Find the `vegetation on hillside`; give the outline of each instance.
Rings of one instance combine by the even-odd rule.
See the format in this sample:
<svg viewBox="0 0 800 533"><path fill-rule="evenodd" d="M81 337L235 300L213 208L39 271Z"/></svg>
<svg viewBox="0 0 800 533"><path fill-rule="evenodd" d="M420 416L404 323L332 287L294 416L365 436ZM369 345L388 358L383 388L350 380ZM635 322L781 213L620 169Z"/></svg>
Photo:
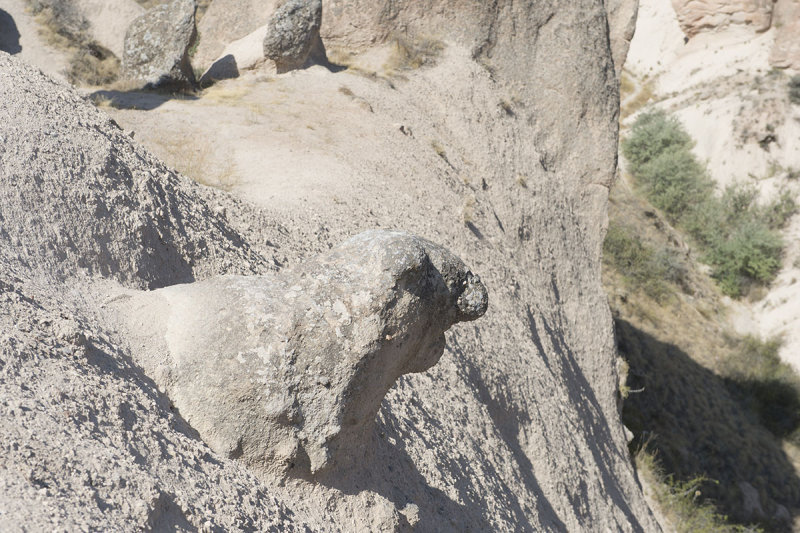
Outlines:
<svg viewBox="0 0 800 533"><path fill-rule="evenodd" d="M60 49L69 54L70 60L66 75L71 84L91 86L104 85L116 80L119 73L120 61L114 54L93 40L88 31L88 23L72 4L55 0L28 0L31 10L39 24L40 34L50 45Z"/></svg>
<svg viewBox="0 0 800 533"><path fill-rule="evenodd" d="M737 266L744 262L740 255L759 256L747 247L747 239L762 239L767 245L794 210L794 203L786 195L767 205L757 203L755 190L743 185L716 192L703 167L691 155L692 140L675 120L661 113L638 122L654 143L624 142L641 165L632 185L621 179L611 192L608 235L604 244L604 283L615 318L618 347L625 370L620 386L624 424L635 434L630 446L640 472L669 527L679 531L790 531L792 517L800 516L800 429L800 379L778 356L780 340L744 336L731 332L727 308L721 294L725 257ZM694 262L699 256L712 266L713 280ZM756 510L745 504L746 491L758 493ZM742 292L758 280L736 276ZM780 259L781 247L777 246L764 256ZM681 195L680 186L690 186L693 195ZM663 168L678 168L674 175L663 176ZM761 236L752 227L768 229ZM713 262L708 259L712 252L720 255Z"/></svg>
<svg viewBox="0 0 800 533"><path fill-rule="evenodd" d="M628 285L635 290L641 288L651 299L661 302L668 298L674 291L674 285L681 283L686 274L686 268L680 256L674 251L667 248L657 248L642 239L632 227L612 221L609 226L604 245L604 257L623 277Z"/></svg>
<svg viewBox="0 0 800 533"><path fill-rule="evenodd" d="M731 524L725 516L720 514L713 504L702 500L704 486L713 483L702 475L686 481L676 481L672 475L665 473L654 453L643 447L635 454L634 459L637 469L650 488L654 502L658 507L658 511L674 526L676 533L740 533L762 531L756 527Z"/></svg>
<svg viewBox="0 0 800 533"><path fill-rule="evenodd" d="M698 161L692 152L693 141L676 119L658 110L644 113L637 118L628 137L622 142L622 151L629 164L630 171L636 182L650 202L665 213L670 221L687 232L702 251L702 260L713 267L713 275L723 292L729 296L740 297L752 286L769 284L779 270L783 246L782 238L777 230L783 226L796 207L792 197L785 195L768 205L758 203L757 189L743 185L728 186L721 194L715 194L715 188L703 165Z"/></svg>

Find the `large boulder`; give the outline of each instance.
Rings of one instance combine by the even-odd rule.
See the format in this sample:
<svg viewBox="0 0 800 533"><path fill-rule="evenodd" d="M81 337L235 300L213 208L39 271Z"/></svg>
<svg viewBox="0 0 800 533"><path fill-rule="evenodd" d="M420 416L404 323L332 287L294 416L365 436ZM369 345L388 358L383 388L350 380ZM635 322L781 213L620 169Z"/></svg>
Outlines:
<svg viewBox="0 0 800 533"><path fill-rule="evenodd" d="M724 28L733 25L742 25L747 26L758 32L770 29L774 0L671 0L683 32L690 38L703 31L711 31Z"/></svg>
<svg viewBox="0 0 800 533"><path fill-rule="evenodd" d="M133 21L144 14L145 10L138 3L133 0L73 0L75 7L84 17L88 24L88 32L95 41L115 54L118 58L122 58L124 53L126 31Z"/></svg>
<svg viewBox="0 0 800 533"><path fill-rule="evenodd" d="M319 39L319 33L322 16L322 0L288 0L272 16L267 26L267 31L263 44L264 57L275 62L278 73L302 67L308 58L313 47Z"/></svg>
<svg viewBox="0 0 800 533"><path fill-rule="evenodd" d="M245 37L266 24L279 5L281 0L214 0L197 25L200 38L193 61L196 66L207 68L216 60L224 55L223 50L231 43Z"/></svg>
<svg viewBox="0 0 800 533"><path fill-rule="evenodd" d="M126 32L122 68L122 77L152 88L184 89L193 87L196 81L188 53L197 35L195 25L196 0L172 0L166 3L155 6L133 21Z"/></svg>
<svg viewBox="0 0 800 533"><path fill-rule="evenodd" d="M325 2L323 25L339 44L361 43L366 49L405 29L408 38L437 35L446 44L436 65L390 83L314 69L277 80L289 88L313 80L332 99L313 109L322 118L370 137L333 135L334 145L319 143L337 165L289 165L259 167L277 179L292 180L292 166L347 180L350 193L323 209L304 208L277 190L272 204L252 213L246 205L177 179L69 89L47 82L34 71L0 64L4 193L0 196L0 529L51 530L53 518L66 529L285 531L306 526L313 531L657 531L636 480L619 417L612 320L600 283L600 255L609 183L616 172L618 95L604 2L369 1ZM270 270L270 258L292 266L367 227L399 227L444 243L479 270L492 292L492 311L479 321L453 326L440 362L426 372L398 378L381 405L374 429L358 463L344 477L314 484L288 479L282 486L208 447L133 358L137 341L107 323L118 281L141 289L162 287L235 271ZM347 107L342 83L375 104L375 114ZM13 279L60 270L46 284ZM23 186L27 201L9 210L16 188ZM414 137L401 134L389 124L401 120L414 131ZM432 149L431 140L441 140L447 159ZM461 206L473 208L468 224Z"/></svg>
<svg viewBox="0 0 800 533"><path fill-rule="evenodd" d="M401 374L426 371L440 359L445 346L444 332L456 322L477 319L487 310L487 291L458 258L431 242L400 232L370 231L354 237L322 256L270 277L227 276L186 285L178 285L135 296L120 305L133 339L135 361L164 389L185 418L217 452L231 458L239 458L259 470L280 477L351 468L369 441L381 401Z"/></svg>
<svg viewBox="0 0 800 533"><path fill-rule="evenodd" d="M771 65L780 68L790 68L800 70L800 22L800 0L778 0L775 6L774 23L776 30L776 35L769 59Z"/></svg>
<svg viewBox="0 0 800 533"><path fill-rule="evenodd" d="M268 28L265 24L246 36L227 45L221 54L202 75L200 81L200 86L206 86L216 81L238 77L242 71L254 69L265 62L263 50L263 44Z"/></svg>

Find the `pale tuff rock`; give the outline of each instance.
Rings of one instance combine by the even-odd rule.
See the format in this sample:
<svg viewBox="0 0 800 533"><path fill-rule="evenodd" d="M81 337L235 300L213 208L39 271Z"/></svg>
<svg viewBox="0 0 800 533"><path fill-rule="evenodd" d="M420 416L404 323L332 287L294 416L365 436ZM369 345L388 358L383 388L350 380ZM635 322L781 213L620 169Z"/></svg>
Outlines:
<svg viewBox="0 0 800 533"><path fill-rule="evenodd" d="M119 58L123 57L125 36L128 26L146 11L135 0L73 0L76 7L84 16L89 25L88 31L97 42L111 51Z"/></svg>
<svg viewBox="0 0 800 533"><path fill-rule="evenodd" d="M327 254L271 277L222 277L186 285L178 285L138 295L119 306L132 338L144 340L133 343L134 358L166 393L185 418L216 451L276 476L299 475L349 467L364 454L381 400L401 374L425 371L439 360L445 345L444 333L453 323L477 319L487 308L487 290L457 257L431 242L401 232L369 231L352 238Z"/></svg>
<svg viewBox="0 0 800 533"><path fill-rule="evenodd" d="M51 531L56 525L66 531L308 531L307 518L238 463L219 460L173 412L103 324L105 296L87 280L103 278L119 292L118 280L130 287L144 288L191 280L204 272L265 272L269 267L264 258L247 258L246 245L221 212L237 210L235 202L178 177L130 139L115 123L66 85L52 81L36 69L0 51L0 512L0 532ZM326 524L314 522L312 530L328 530Z"/></svg>
<svg viewBox="0 0 800 533"><path fill-rule="evenodd" d="M259 209L178 178L73 92L12 61L1 62L0 135L8 186L1 194L0 273L46 277L41 285L25 284L0 316L2 375L0 382L0 478L10 482L0 493L0 525L25 523L33 530L52 530L51 516L67 529L259 531L359 531L406 530L415 525L418 531L657 531L632 469L619 416L611 316L598 279L608 184L615 174L618 98L605 3L589 0L562 3L449 1L411 2L325 1L323 24L345 52L378 52L393 32L437 37L446 44L436 64L391 81L310 68L255 87L285 89L300 120L275 108L268 113L290 131L331 124L331 146L306 137L285 136L292 154L279 166L260 164L257 171L285 183L311 172L342 184L340 202L330 200L328 187L306 187L307 207L294 203L291 191L276 190L268 203L240 189ZM109 318L120 285L151 289L228 274L262 273L297 264L368 228L392 226L442 242L477 269L492 291L492 310L480 320L450 328L443 358L427 372L401 376L381 403L376 425L356 467L313 483L290 478L282 485L207 447L131 357L158 335L137 338L115 329ZM236 128L237 114L202 101L173 101L153 113L109 109L119 122L145 139L145 130L124 120L174 116L177 123L198 119L197 113L231 116L219 126ZM77 337L66 324L62 348L79 355L63 358L51 330L59 311L74 319L89 346L66 344ZM342 85L375 106L370 116L348 106ZM476 198L472 226L463 224L458 212L464 197ZM321 145L329 158L310 162L295 155ZM274 139L254 129L261 150L275 154ZM179 138L166 120L149 128ZM431 150L431 139L442 141L448 162ZM400 122L415 133L408 137L390 125ZM498 107L503 98L512 103L513 115ZM234 151L230 136L215 145ZM168 353L165 340L150 353ZM260 20L236 39L266 23Z"/></svg>
<svg viewBox="0 0 800 533"><path fill-rule="evenodd" d="M90 43L94 46L98 45L110 51L120 59L123 54L125 33L131 22L146 11L134 0L34 0L29 2L35 11L47 10L54 19L54 23L58 28L58 32L84 47Z"/></svg>
<svg viewBox="0 0 800 533"><path fill-rule="evenodd" d="M245 37L266 24L280 3L280 0L213 0L198 24L198 32L201 38L192 62L197 66L207 68L212 62L225 55L223 52L227 45ZM262 43L259 41L259 54L263 56Z"/></svg>
<svg viewBox="0 0 800 533"><path fill-rule="evenodd" d="M134 288L153 288L190 281L205 271L246 273L254 270L235 268L252 253L239 234L231 230L225 217L206 202L198 202L197 187L179 179L177 175L136 144L118 125L74 92L4 53L0 52L0 222L0 259L17 269L58 284L76 276L104 276ZM262 258L253 263L266 264Z"/></svg>
<svg viewBox="0 0 800 533"><path fill-rule="evenodd" d="M263 44L264 56L275 62L279 73L302 67L319 38L319 33L322 16L322 0L289 0L276 10L269 21L266 35Z"/></svg>
<svg viewBox="0 0 800 533"><path fill-rule="evenodd" d="M774 0L671 0L682 29L687 36L691 37L703 31L715 30L734 25L743 25L752 27L754 31L765 31L770 28L771 23Z"/></svg>
<svg viewBox="0 0 800 533"><path fill-rule="evenodd" d="M218 59L217 58L201 77L200 85L205 86L216 81L238 77L242 71L251 70L256 68L265 62L263 47L264 39L269 27L264 25L246 36L227 45Z"/></svg>
<svg viewBox="0 0 800 533"><path fill-rule="evenodd" d="M606 3L608 13L609 35L612 55L614 62L617 75L621 73L635 30L639 4L638 0L608 0Z"/></svg>
<svg viewBox="0 0 800 533"><path fill-rule="evenodd" d="M195 18L196 0L173 0L167 3L155 6L133 21L126 32L121 77L138 82L150 87L164 87L176 89L192 87L196 82L188 54L188 50L196 38Z"/></svg>
<svg viewBox="0 0 800 533"><path fill-rule="evenodd" d="M776 30L776 35L769 59L771 65L780 68L789 68L800 70L800 0L778 0L775 6L774 23Z"/></svg>

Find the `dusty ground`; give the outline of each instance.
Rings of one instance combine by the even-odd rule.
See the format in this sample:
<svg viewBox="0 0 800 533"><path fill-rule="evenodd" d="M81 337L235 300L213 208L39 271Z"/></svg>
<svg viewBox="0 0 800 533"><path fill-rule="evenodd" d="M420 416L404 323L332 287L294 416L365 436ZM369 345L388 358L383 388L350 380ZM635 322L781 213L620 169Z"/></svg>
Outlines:
<svg viewBox="0 0 800 533"><path fill-rule="evenodd" d="M7 52L16 54L25 61L36 66L46 73L58 79L65 79L64 72L69 63L69 57L62 52L48 45L45 39L41 34L41 27L30 13L24 0L1 0L0 5L0 33L3 44L2 49Z"/></svg>

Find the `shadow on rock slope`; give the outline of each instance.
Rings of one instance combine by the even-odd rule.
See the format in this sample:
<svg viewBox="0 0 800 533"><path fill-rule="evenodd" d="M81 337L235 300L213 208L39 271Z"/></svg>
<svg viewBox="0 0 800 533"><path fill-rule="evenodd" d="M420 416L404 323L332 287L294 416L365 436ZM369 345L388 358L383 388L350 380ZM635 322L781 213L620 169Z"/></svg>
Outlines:
<svg viewBox="0 0 800 533"><path fill-rule="evenodd" d="M797 516L798 509L791 509L800 499L800 481L779 440L761 425L755 413L751 412L732 394L729 386L723 378L697 363L694 359L675 345L662 341L621 318L616 323L619 350L630 366L628 384L633 391L624 403L623 420L636 436L632 444L633 449L646 445L655 451L665 470L673 474L677 480L684 481L701 476L717 481L703 484L703 496L715 502L721 511L739 523L758 522L771 529L784 530L788 524L773 520L781 505ZM743 493L742 483L752 485L760 496L763 515L749 506Z"/></svg>

